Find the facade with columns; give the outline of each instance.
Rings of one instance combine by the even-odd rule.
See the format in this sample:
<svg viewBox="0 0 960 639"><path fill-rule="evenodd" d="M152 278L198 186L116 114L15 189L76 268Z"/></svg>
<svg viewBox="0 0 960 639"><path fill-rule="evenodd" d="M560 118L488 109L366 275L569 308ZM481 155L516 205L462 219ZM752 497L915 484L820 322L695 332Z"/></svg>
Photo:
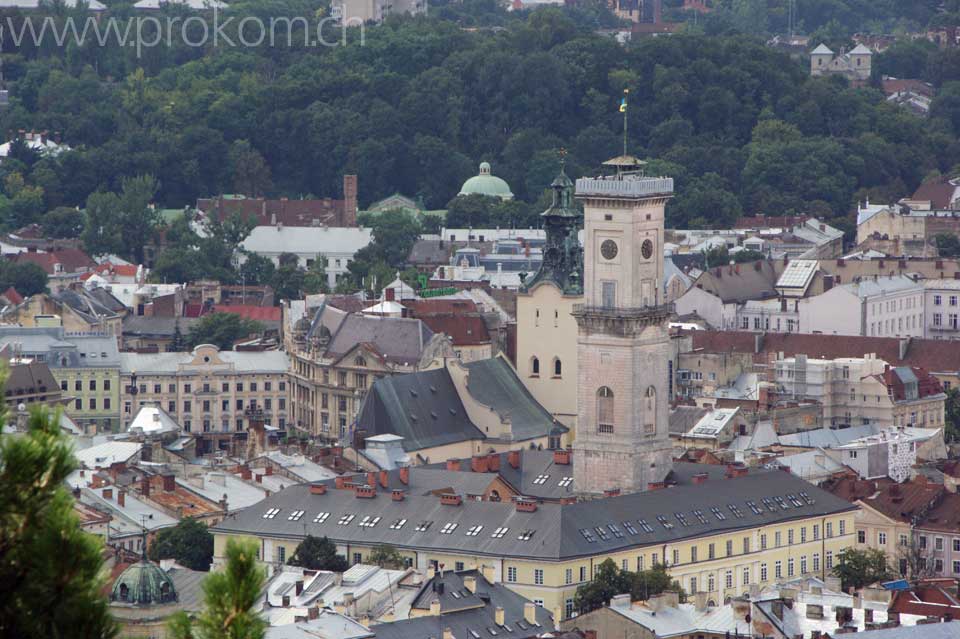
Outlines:
<svg viewBox="0 0 960 639"><path fill-rule="evenodd" d="M672 447L668 432L669 386L671 351L669 332L670 307L665 303L663 288L664 203L673 195L673 179L644 177L641 161L627 155L604 163L615 173L604 177L577 179L576 195L584 204L584 303L573 308L578 327L578 413L574 480L578 494L597 495L606 491L639 492L650 484L663 481L671 469Z"/></svg>

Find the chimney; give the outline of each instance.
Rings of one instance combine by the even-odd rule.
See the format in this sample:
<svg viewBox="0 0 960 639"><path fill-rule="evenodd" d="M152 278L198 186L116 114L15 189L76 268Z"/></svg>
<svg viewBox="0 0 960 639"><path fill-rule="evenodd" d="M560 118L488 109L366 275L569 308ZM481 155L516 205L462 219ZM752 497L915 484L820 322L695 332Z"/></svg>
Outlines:
<svg viewBox="0 0 960 639"><path fill-rule="evenodd" d="M495 609L495 621L496 625L501 626L505 625L505 612L502 606L497 606Z"/></svg>
<svg viewBox="0 0 960 639"><path fill-rule="evenodd" d="M500 468L501 458L499 453L491 453L487 455L488 463L488 468L489 472L499 472Z"/></svg>
<svg viewBox="0 0 960 639"><path fill-rule="evenodd" d="M439 599L433 599L430 604L430 616L440 616L441 612L441 607Z"/></svg>
<svg viewBox="0 0 960 639"><path fill-rule="evenodd" d="M427 569L426 574L425 581L428 582L432 581L436 575L436 570L432 565Z"/></svg>
<svg viewBox="0 0 960 639"><path fill-rule="evenodd" d="M401 482L405 485L409 484L409 480L410 470L409 466L402 466L399 470L399 477Z"/></svg>
<svg viewBox="0 0 960 639"><path fill-rule="evenodd" d="M304 585L304 581L302 580L298 580L295 584L295 593L298 597L303 591Z"/></svg>
<svg viewBox="0 0 960 639"><path fill-rule="evenodd" d="M833 275L825 274L823 277L823 291L826 292L833 288L834 280Z"/></svg>
<svg viewBox="0 0 960 639"><path fill-rule="evenodd" d="M358 188L357 175L343 175L344 204L343 211L343 226L356 226L357 222L356 218L358 209Z"/></svg>
<svg viewBox="0 0 960 639"><path fill-rule="evenodd" d="M910 344L911 340L910 336L899 340L898 344L899 348L899 359L904 360L907 354Z"/></svg>
<svg viewBox="0 0 960 639"><path fill-rule="evenodd" d="M344 489L346 486L346 482L347 480L345 476L340 475L335 478L335 489Z"/></svg>
<svg viewBox="0 0 960 639"><path fill-rule="evenodd" d="M761 352L763 346L764 338L763 333L756 333L754 340L754 353L756 354Z"/></svg>
<svg viewBox="0 0 960 639"><path fill-rule="evenodd" d="M248 481L252 479L252 473L250 469L247 465L243 465L240 470L241 479Z"/></svg>
<svg viewBox="0 0 960 639"><path fill-rule="evenodd" d="M163 475L163 490L166 492L174 492L176 487L175 475L168 473Z"/></svg>
<svg viewBox="0 0 960 639"><path fill-rule="evenodd" d="M327 486L324 484L310 484L310 494L315 495L324 495L327 490Z"/></svg>
<svg viewBox="0 0 960 639"><path fill-rule="evenodd" d="M520 467L520 451L513 450L508 453L508 463L512 468L517 469Z"/></svg>
<svg viewBox="0 0 960 639"><path fill-rule="evenodd" d="M311 606L308 610L308 620L315 620L319 618L319 606Z"/></svg>
<svg viewBox="0 0 960 639"><path fill-rule="evenodd" d="M484 455L474 455L471 460L471 469L473 472L484 473L488 471L487 457Z"/></svg>
<svg viewBox="0 0 960 639"><path fill-rule="evenodd" d="M519 497L516 501L516 512L535 512L537 509L537 502L531 499L527 499L523 497Z"/></svg>
<svg viewBox="0 0 960 639"><path fill-rule="evenodd" d="M463 580L465 588L472 594L476 594L477 588L476 577L471 575L472 576L466 576Z"/></svg>
<svg viewBox="0 0 960 639"><path fill-rule="evenodd" d="M283 595L282 598L282 607L287 609L290 605L290 596L288 595Z"/></svg>
<svg viewBox="0 0 960 639"><path fill-rule="evenodd" d="M95 473L91 476L91 487L95 489L99 488L102 484L102 480L99 475Z"/></svg>
<svg viewBox="0 0 960 639"><path fill-rule="evenodd" d="M373 471L369 471L366 476L366 484L371 487L375 489L378 484L377 473Z"/></svg>
<svg viewBox="0 0 960 639"><path fill-rule="evenodd" d="M274 472L273 466L269 465L268 464L265 468L265 473L267 476L271 476L275 473Z"/></svg>
<svg viewBox="0 0 960 639"><path fill-rule="evenodd" d="M447 471L460 471L460 461L457 459L448 459L446 463L446 467Z"/></svg>
<svg viewBox="0 0 960 639"><path fill-rule="evenodd" d="M698 592L694 594L694 598L695 610L699 612L705 611L707 607L707 601L708 593L704 592Z"/></svg>
<svg viewBox="0 0 960 639"><path fill-rule="evenodd" d="M258 472L255 476L255 479L256 483L262 483L263 478L263 474L259 473Z"/></svg>
<svg viewBox="0 0 960 639"><path fill-rule="evenodd" d="M461 495L457 494L443 493L440 497L440 501L442 505L453 506L457 506L461 505L462 501Z"/></svg>
<svg viewBox="0 0 960 639"><path fill-rule="evenodd" d="M107 500L111 500L113 497L113 491L111 487L105 487L107 488L103 488L102 494L104 499Z"/></svg>
<svg viewBox="0 0 960 639"><path fill-rule="evenodd" d="M387 489L389 484L389 480L388 471L382 469L379 473L379 481L380 485L383 489Z"/></svg>
<svg viewBox="0 0 960 639"><path fill-rule="evenodd" d="M698 473L692 476L692 484L702 484L706 482L709 477L708 473Z"/></svg>
<svg viewBox="0 0 960 639"><path fill-rule="evenodd" d="M524 618L527 623L534 626L537 624L536 619L536 604L527 601L524 605Z"/></svg>
<svg viewBox="0 0 960 639"><path fill-rule="evenodd" d="M631 595L628 593L624 594L619 594L612 597L609 603L610 608L630 608L631 604Z"/></svg>
<svg viewBox="0 0 960 639"><path fill-rule="evenodd" d="M728 478L736 478L741 477L747 474L749 470L747 466L739 462L737 463L727 465L726 476Z"/></svg>
<svg viewBox="0 0 960 639"><path fill-rule="evenodd" d="M554 464L561 465L569 465L571 460L570 451L565 449L561 450L554 450Z"/></svg>
<svg viewBox="0 0 960 639"><path fill-rule="evenodd" d="M144 475L141 480L141 492L144 497L149 497L151 492L151 487L150 476Z"/></svg>
<svg viewBox="0 0 960 639"><path fill-rule="evenodd" d="M122 489L118 489L117 500L118 506L123 507L125 506L125 499L126 491Z"/></svg>
<svg viewBox="0 0 960 639"><path fill-rule="evenodd" d="M359 499L373 499L376 495L376 491L375 487L367 485L356 485L354 491L355 489L355 497Z"/></svg>
<svg viewBox="0 0 960 639"><path fill-rule="evenodd" d="M401 489L394 489L391 494L392 501L403 501L405 497L405 491Z"/></svg>
<svg viewBox="0 0 960 639"><path fill-rule="evenodd" d="M658 482L649 482L647 489L649 491L654 491L663 489L667 486L663 480Z"/></svg>
<svg viewBox="0 0 960 639"><path fill-rule="evenodd" d="M453 636L453 630L452 630L448 627L443 629L443 639L455 639L457 638Z"/></svg>
<svg viewBox="0 0 960 639"><path fill-rule="evenodd" d="M577 503L577 497L574 495L567 495L569 496L564 496L560 498L560 505L568 505Z"/></svg>

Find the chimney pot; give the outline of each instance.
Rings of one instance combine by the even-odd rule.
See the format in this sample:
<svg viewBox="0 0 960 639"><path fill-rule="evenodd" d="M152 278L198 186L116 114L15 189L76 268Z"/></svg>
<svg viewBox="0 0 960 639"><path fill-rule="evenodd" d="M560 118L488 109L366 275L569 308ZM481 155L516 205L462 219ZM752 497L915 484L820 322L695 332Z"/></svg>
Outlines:
<svg viewBox="0 0 960 639"><path fill-rule="evenodd" d="M380 485L383 489L387 489L389 485L389 480L388 471L382 469L379 473L379 481Z"/></svg>
<svg viewBox="0 0 960 639"><path fill-rule="evenodd" d="M392 501L403 501L405 497L405 491L401 489L394 489L392 492Z"/></svg>
<svg viewBox="0 0 960 639"><path fill-rule="evenodd" d="M122 489L119 489L117 495L117 502L120 507L125 507L125 499L126 491Z"/></svg>
<svg viewBox="0 0 960 639"><path fill-rule="evenodd" d="M410 470L409 466L402 466L399 470L399 477L401 482L405 485L409 485L409 478Z"/></svg>
<svg viewBox="0 0 960 639"><path fill-rule="evenodd" d="M531 625L536 625L536 604L529 602L524 603L524 618L527 623Z"/></svg>
<svg viewBox="0 0 960 639"><path fill-rule="evenodd" d="M175 475L167 473L163 475L163 490L166 492L171 492L175 491L176 486Z"/></svg>
<svg viewBox="0 0 960 639"><path fill-rule="evenodd" d="M448 459L446 463L446 469L449 471L460 471L460 461L457 459Z"/></svg>

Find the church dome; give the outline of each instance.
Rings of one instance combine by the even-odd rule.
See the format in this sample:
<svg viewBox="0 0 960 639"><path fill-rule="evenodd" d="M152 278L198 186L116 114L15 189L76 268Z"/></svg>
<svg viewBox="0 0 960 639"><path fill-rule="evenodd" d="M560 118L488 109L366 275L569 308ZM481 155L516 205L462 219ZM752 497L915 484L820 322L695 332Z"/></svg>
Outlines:
<svg viewBox="0 0 960 639"><path fill-rule="evenodd" d="M497 197L504 200L508 200L513 199L513 195L507 182L491 173L491 168L490 164L486 162L482 162L479 167L479 174L468 179L463 185L458 195L467 195L476 194L493 197Z"/></svg>
<svg viewBox="0 0 960 639"><path fill-rule="evenodd" d="M157 605L177 601L177 596L173 582L164 570L155 564L144 559L126 568L117 579L114 584L110 598L112 602L126 603L142 606Z"/></svg>

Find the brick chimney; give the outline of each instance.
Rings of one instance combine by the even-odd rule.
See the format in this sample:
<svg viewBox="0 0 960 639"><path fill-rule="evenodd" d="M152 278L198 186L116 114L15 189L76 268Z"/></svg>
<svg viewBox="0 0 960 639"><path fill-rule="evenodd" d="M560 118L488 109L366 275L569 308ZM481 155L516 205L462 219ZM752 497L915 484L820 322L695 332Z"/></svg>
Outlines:
<svg viewBox="0 0 960 639"><path fill-rule="evenodd" d="M368 486L375 488L378 484L377 472L373 471L369 471L366 476L366 482Z"/></svg>
<svg viewBox="0 0 960 639"><path fill-rule="evenodd" d="M649 491L653 491L660 490L666 488L665 482L662 481L658 482L649 482L647 489Z"/></svg>
<svg viewBox="0 0 960 639"><path fill-rule="evenodd" d="M343 175L343 181L344 203L343 226L357 226L358 199L358 186L357 175Z"/></svg>
<svg viewBox="0 0 960 639"><path fill-rule="evenodd" d="M489 472L499 472L500 468L501 458L499 453L491 453L487 455L488 463L488 468Z"/></svg>
<svg viewBox="0 0 960 639"><path fill-rule="evenodd" d="M726 475L727 478L736 478L741 477L747 474L749 470L748 467L741 463L736 463L734 464L730 464L727 466Z"/></svg>
<svg viewBox="0 0 960 639"><path fill-rule="evenodd" d="M393 501L403 501L405 497L405 491L401 489L394 489L391 494Z"/></svg>
<svg viewBox="0 0 960 639"><path fill-rule="evenodd" d="M708 473L698 473L692 476L692 484L702 484L706 482L709 477Z"/></svg>
<svg viewBox="0 0 960 639"><path fill-rule="evenodd" d="M310 484L310 494L315 495L324 495L327 490L327 486L324 484Z"/></svg>
<svg viewBox="0 0 960 639"><path fill-rule="evenodd" d="M111 500L113 497L113 491L111 487L105 487L107 488L103 488L102 494L104 499L107 500Z"/></svg>
<svg viewBox="0 0 960 639"><path fill-rule="evenodd" d="M163 475L163 490L166 492L175 492L176 486L175 475L168 473Z"/></svg>
<svg viewBox="0 0 960 639"><path fill-rule="evenodd" d="M265 473L268 477L269 476L273 475L274 473L273 467L269 465L268 464L265 468Z"/></svg>
<svg viewBox="0 0 960 639"><path fill-rule="evenodd" d="M460 467L461 467L459 459L448 459L446 463L446 467L447 471L460 471Z"/></svg>
<svg viewBox="0 0 960 639"><path fill-rule="evenodd" d="M302 580L297 580L295 583L295 593L298 597L303 591L304 585L304 581Z"/></svg>
<svg viewBox="0 0 960 639"><path fill-rule="evenodd" d="M340 475L335 478L335 489L344 489L346 486L347 479L344 475Z"/></svg>
<svg viewBox="0 0 960 639"><path fill-rule="evenodd" d="M262 483L263 479L263 474L259 473L258 472L255 476L255 479L256 483Z"/></svg>
<svg viewBox="0 0 960 639"><path fill-rule="evenodd" d="M508 452L508 463L512 468L517 469L520 467L520 451L515 450Z"/></svg>
<svg viewBox="0 0 960 639"><path fill-rule="evenodd" d="M488 468L488 461L486 456L482 455L474 455L471 460L471 471L479 473L483 473L487 472Z"/></svg>
<svg viewBox="0 0 960 639"><path fill-rule="evenodd" d="M359 499L371 499L375 498L376 494L376 488L374 487L365 485L361 486L355 486L355 497Z"/></svg>
<svg viewBox="0 0 960 639"><path fill-rule="evenodd" d="M516 500L516 511L521 512L535 512L537 509L537 502L533 500L528 499L521 497Z"/></svg>
<svg viewBox="0 0 960 639"><path fill-rule="evenodd" d="M144 497L149 497L151 493L151 487L150 476L144 475L141 480L141 492Z"/></svg>
<svg viewBox="0 0 960 639"><path fill-rule="evenodd" d="M499 626L503 626L505 622L505 612L503 607L497 606L495 609L495 623Z"/></svg>
<svg viewBox="0 0 960 639"><path fill-rule="evenodd" d="M241 479L248 481L252 479L252 472L248 466L243 465L240 470Z"/></svg>
<svg viewBox="0 0 960 639"><path fill-rule="evenodd" d="M379 481L380 485L383 489L387 489L389 485L389 478L388 471L382 469L379 473Z"/></svg>
<svg viewBox="0 0 960 639"><path fill-rule="evenodd" d="M561 465L569 465L571 460L571 454L569 450L564 449L562 450L555 450L553 455L554 459L554 464Z"/></svg>
<svg viewBox="0 0 960 639"><path fill-rule="evenodd" d="M410 470L409 466L402 466L399 470L399 477L401 482L405 485L409 484L409 480Z"/></svg>
<svg viewBox="0 0 960 639"><path fill-rule="evenodd" d="M118 506L123 507L125 506L125 499L126 491L122 489L118 489L117 500Z"/></svg>
<svg viewBox="0 0 960 639"><path fill-rule="evenodd" d="M449 506L457 506L461 505L462 501L462 496L458 494L443 493L440 497L441 504Z"/></svg>
<svg viewBox="0 0 960 639"><path fill-rule="evenodd" d="M463 582L466 589L472 594L476 594L477 588L477 582L476 577L471 575L464 577Z"/></svg>
<svg viewBox="0 0 960 639"><path fill-rule="evenodd" d="M620 488L612 488L610 489L606 489L603 494L605 498L615 497L620 495Z"/></svg>

